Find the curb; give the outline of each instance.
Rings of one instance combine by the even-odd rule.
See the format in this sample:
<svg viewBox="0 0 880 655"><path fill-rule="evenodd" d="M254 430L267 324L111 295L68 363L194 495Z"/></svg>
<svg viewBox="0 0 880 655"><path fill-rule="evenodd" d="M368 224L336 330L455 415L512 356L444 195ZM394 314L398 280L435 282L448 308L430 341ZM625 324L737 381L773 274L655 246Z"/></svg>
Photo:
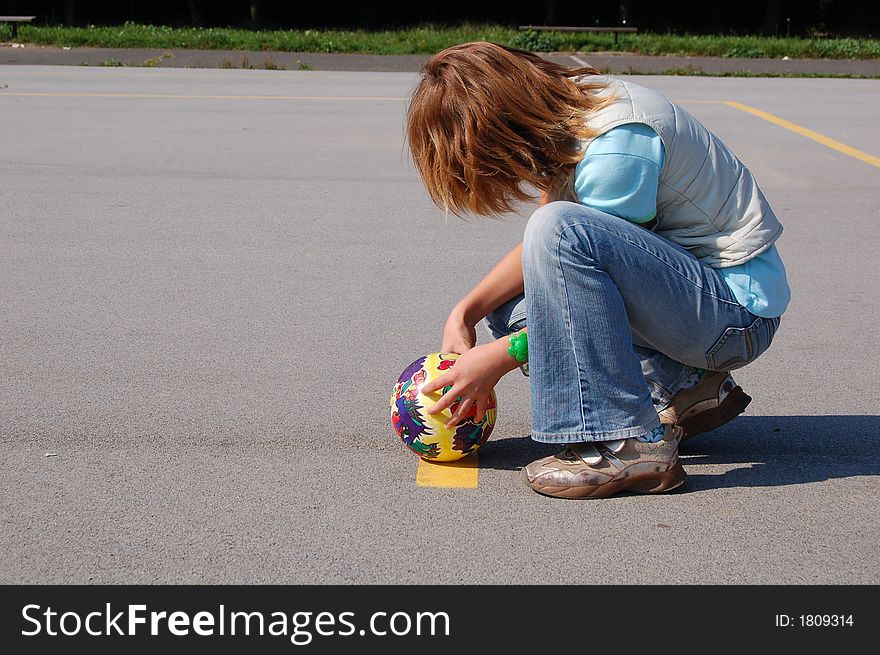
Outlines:
<svg viewBox="0 0 880 655"><path fill-rule="evenodd" d="M398 72L418 72L429 55L381 55L326 53L300 53L265 51L236 51L173 49L64 48L14 44L0 44L0 65L55 65L254 69ZM586 62L603 72L615 74L826 76L880 77L880 60L796 59L759 59L676 56L654 56L608 53L557 53L546 53L549 59L568 65L582 65Z"/></svg>

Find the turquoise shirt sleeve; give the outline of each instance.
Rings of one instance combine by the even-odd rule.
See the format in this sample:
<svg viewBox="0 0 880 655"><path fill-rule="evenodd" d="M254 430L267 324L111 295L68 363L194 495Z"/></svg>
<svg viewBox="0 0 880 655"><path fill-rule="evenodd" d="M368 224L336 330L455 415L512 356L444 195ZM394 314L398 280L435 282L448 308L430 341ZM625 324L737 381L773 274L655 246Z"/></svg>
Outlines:
<svg viewBox="0 0 880 655"><path fill-rule="evenodd" d="M575 197L582 204L635 223L645 223L655 218L659 178L665 155L662 141L655 131L645 124L633 123L614 128L594 139L588 147L583 158L576 166L574 176Z"/></svg>

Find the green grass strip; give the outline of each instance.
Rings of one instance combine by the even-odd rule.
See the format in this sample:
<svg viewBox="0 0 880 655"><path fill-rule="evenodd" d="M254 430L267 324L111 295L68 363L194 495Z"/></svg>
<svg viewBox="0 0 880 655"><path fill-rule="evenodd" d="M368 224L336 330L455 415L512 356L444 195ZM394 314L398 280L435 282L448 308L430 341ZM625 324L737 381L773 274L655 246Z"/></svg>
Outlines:
<svg viewBox="0 0 880 655"><path fill-rule="evenodd" d="M880 59L880 40L847 38L776 38L741 36L714 36L641 33L620 35L616 44L613 34L520 31L500 25L465 24L458 27L438 27L429 25L403 30L371 31L305 30L256 30L225 28L181 28L127 23L121 26L103 27L66 27L23 25L19 27L17 42L53 46L118 48L195 49L382 54L432 54L449 46L469 41L486 40L535 51L588 52L627 52L649 55L681 55L744 58L803 58ZM10 41L12 27L0 24L0 41Z"/></svg>

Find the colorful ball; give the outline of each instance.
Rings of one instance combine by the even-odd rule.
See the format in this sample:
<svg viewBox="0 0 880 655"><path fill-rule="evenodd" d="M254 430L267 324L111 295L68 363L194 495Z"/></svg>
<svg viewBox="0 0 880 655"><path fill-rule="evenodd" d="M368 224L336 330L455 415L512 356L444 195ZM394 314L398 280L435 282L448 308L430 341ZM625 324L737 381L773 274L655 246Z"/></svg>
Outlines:
<svg viewBox="0 0 880 655"><path fill-rule="evenodd" d="M477 450L490 436L496 420L496 397L493 390L487 411L479 424L473 421L477 405L472 407L467 419L450 428L444 427L458 407L458 403L453 403L449 408L430 416L425 410L437 402L446 389L426 395L421 393L422 387L428 382L442 375L452 367L459 355L452 353L432 353L415 361L404 370L393 390L390 402L393 429L408 448L426 460L446 462L462 458Z"/></svg>

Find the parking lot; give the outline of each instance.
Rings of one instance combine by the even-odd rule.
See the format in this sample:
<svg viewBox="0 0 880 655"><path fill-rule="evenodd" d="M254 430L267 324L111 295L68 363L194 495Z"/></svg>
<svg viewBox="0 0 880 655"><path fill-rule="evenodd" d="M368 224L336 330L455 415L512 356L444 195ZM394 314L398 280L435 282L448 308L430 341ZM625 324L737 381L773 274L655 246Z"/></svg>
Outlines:
<svg viewBox="0 0 880 655"><path fill-rule="evenodd" d="M754 399L745 416L682 447L688 483L672 494L578 502L539 497L520 483L517 468L554 449L530 441L527 379L514 372L498 385L498 426L473 467L428 477L391 430L387 401L400 370L418 356L437 350L447 311L521 236L529 208L499 221L448 218L430 202L405 152L403 116L415 73L0 66L0 181L4 190L0 236L0 582L22 583L877 583L878 408L875 367L879 364L877 287L880 82L873 80L632 77L670 96L709 127L750 167L786 228L779 244L794 296L770 352L734 377Z"/></svg>

